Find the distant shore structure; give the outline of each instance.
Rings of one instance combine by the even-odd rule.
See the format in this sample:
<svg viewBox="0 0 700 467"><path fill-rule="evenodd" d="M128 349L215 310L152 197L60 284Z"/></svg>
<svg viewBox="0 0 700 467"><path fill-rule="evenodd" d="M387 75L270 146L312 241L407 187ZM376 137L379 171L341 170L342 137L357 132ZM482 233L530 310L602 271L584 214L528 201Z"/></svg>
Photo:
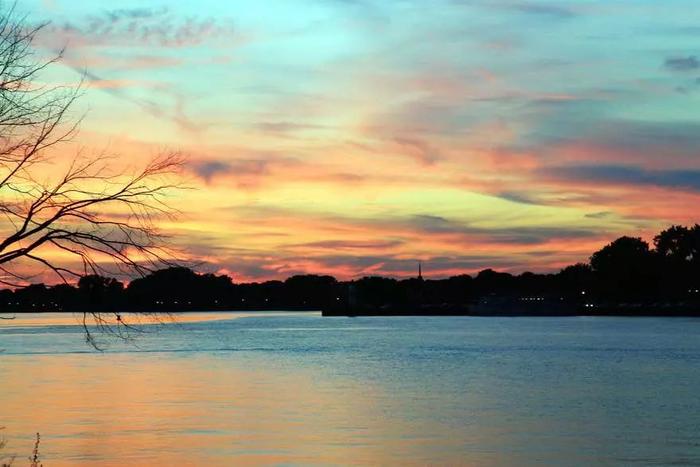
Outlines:
<svg viewBox="0 0 700 467"><path fill-rule="evenodd" d="M422 271L422 263L420 260L418 263L418 280L423 280Z"/></svg>

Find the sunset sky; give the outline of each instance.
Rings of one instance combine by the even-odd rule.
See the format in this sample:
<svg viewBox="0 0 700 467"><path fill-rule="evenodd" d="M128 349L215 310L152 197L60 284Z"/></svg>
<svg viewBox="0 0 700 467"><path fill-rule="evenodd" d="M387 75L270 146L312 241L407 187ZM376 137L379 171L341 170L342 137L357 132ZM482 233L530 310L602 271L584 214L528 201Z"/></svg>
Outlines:
<svg viewBox="0 0 700 467"><path fill-rule="evenodd" d="M373 274L402 276L414 274L419 258L430 278L490 268L512 271L550 271L587 258L590 253L623 233L649 237L669 223L694 223L700 219L700 14L696 0L636 0L620 1L414 0L142 1L20 0L19 5L34 20L51 20L37 44L47 53L67 46L65 58L45 79L55 82L76 82L84 71L89 87L76 112L88 111L78 139L81 147L118 153L123 164L139 164L163 150L176 149L188 155L188 183L197 189L179 193L171 202L183 212L179 220L161 225L193 260L203 260L203 270L230 273L236 281L282 278L299 273L328 273L344 279Z"/></svg>

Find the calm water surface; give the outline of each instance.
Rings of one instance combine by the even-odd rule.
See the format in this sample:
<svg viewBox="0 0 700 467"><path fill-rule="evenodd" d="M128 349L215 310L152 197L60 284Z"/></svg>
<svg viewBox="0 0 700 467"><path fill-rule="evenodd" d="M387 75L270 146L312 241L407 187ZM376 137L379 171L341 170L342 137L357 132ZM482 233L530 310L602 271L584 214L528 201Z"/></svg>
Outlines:
<svg viewBox="0 0 700 467"><path fill-rule="evenodd" d="M41 452L45 467L84 465L328 465L332 464L419 465L700 465L700 320L635 318L322 318L315 313L229 314L192 315L174 323L154 326L132 343L111 343L102 354L87 347L75 319L70 316L34 315L0 324L0 381L0 425L8 444L4 454L17 453L20 466L31 451L33 432L42 432Z"/></svg>

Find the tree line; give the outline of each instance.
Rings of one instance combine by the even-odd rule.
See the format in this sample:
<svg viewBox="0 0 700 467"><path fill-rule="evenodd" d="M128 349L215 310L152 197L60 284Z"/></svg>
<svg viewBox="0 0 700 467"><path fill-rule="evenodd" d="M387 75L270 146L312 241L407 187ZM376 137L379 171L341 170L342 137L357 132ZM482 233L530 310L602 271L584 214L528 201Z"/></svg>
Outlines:
<svg viewBox="0 0 700 467"><path fill-rule="evenodd" d="M541 274L526 272L517 275L486 269L473 276L464 274L443 279L425 280L417 278L400 279L372 276L350 281L339 281L329 275L295 275L283 281L275 280L257 283L236 283L227 275L201 274L185 267L171 267L155 271L125 284L115 279L98 275L84 275L75 285L65 284L51 286L35 284L13 290L0 290L0 310L6 312L37 311L113 312L130 311L150 312L229 309L323 309L349 300L349 291L365 306L436 304L467 305L483 297L516 297L533 300L554 297L565 302L618 303L697 303L700 298L700 224L689 227L674 225L656 235L651 246L639 237L620 237L592 254L589 261L568 266L556 273Z"/></svg>

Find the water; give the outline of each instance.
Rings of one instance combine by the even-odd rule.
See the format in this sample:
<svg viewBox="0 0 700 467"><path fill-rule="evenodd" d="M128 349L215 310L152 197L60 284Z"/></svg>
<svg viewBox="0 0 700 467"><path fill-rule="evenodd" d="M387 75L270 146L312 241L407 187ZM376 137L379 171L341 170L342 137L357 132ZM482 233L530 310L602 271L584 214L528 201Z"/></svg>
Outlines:
<svg viewBox="0 0 700 467"><path fill-rule="evenodd" d="M640 318L381 318L323 318L314 313L276 314L231 314L191 315L177 322L157 326L131 343L111 343L104 353L93 352L83 343L82 330L71 317L38 315L0 324L0 382L0 424L8 444L4 453L17 453L20 466L31 451L35 431L42 434L40 451L45 467L72 465L333 465L700 465L700 320Z"/></svg>

